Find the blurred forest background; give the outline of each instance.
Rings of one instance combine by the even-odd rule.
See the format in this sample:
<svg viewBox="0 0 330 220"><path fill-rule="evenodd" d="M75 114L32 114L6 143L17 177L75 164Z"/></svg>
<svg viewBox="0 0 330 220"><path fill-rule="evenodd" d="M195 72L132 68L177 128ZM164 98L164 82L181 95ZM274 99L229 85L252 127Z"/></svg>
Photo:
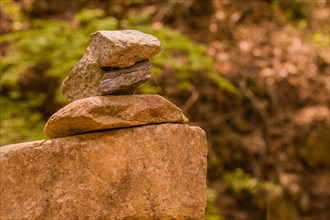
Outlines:
<svg viewBox="0 0 330 220"><path fill-rule="evenodd" d="M67 103L60 91L61 83L82 56L88 44L90 34L98 30L134 29L157 36L162 43L162 52L152 59L153 67L152 80L139 88L139 93L161 94L182 108L190 120L190 124L200 126L206 131L209 145L207 205L206 220L327 220L330 216L330 110L329 1L325 0L239 0L52 0L0 0L1 6L0 40L1 78L1 145L43 139L43 127L48 118Z"/></svg>

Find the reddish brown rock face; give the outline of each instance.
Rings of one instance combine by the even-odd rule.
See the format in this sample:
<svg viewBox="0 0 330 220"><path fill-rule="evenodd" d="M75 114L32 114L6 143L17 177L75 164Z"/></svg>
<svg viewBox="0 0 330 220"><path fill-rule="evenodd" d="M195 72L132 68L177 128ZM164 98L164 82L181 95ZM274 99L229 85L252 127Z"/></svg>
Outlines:
<svg viewBox="0 0 330 220"><path fill-rule="evenodd" d="M181 110L173 104L162 97L157 95L128 95L124 96L103 96L91 97L74 101L57 112L50 118L45 126L45 133L50 138L57 138L94 131L98 131L108 129L120 128L137 126L149 124L155 124L172 122L173 123L187 123L188 119L184 115Z"/></svg>
<svg viewBox="0 0 330 220"><path fill-rule="evenodd" d="M207 145L204 131L199 128L181 124L161 124L91 133L69 137L4 146L0 150L1 195L0 214L0 219L203 219L206 202L205 194L206 188L206 165Z"/></svg>

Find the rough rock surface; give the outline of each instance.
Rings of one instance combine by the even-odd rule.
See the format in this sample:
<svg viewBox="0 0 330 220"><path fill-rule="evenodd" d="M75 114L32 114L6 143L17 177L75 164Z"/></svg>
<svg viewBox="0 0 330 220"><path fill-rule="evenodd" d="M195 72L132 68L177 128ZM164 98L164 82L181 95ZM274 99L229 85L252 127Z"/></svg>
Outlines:
<svg viewBox="0 0 330 220"><path fill-rule="evenodd" d="M120 31L98 31L92 34L91 37L90 46L89 46L97 65L101 67L116 67L121 68L128 67L133 65L139 61L145 60L157 54L161 49L161 45L157 38L151 35L142 33L142 32L134 30L124 30Z"/></svg>
<svg viewBox="0 0 330 220"><path fill-rule="evenodd" d="M9 145L0 148L0 167L1 179L0 190L1 194L0 219L165 219L203 219L206 202L205 194L206 186L206 164L207 146L204 131L197 127L179 124L160 124L98 132L56 139Z"/></svg>
<svg viewBox="0 0 330 220"><path fill-rule="evenodd" d="M97 95L123 94L133 94L136 88L141 84L147 81L150 77L150 73L152 65L149 60L145 61L139 62L132 66L127 68L117 69L108 69L110 70L103 69L105 72L98 88Z"/></svg>
<svg viewBox="0 0 330 220"><path fill-rule="evenodd" d="M188 122L188 120L183 114L181 110L173 104L162 97L157 95L125 95L121 96L103 96L91 97L74 101L58 111L50 118L45 126L45 133L50 138L62 137L94 131L117 128L129 127L150 124L156 124L169 122L184 123Z"/></svg>
<svg viewBox="0 0 330 220"><path fill-rule="evenodd" d="M62 93L67 97L69 101L72 101L83 98L97 95L97 90L102 78L105 73L102 69L96 65L93 56L89 55L91 54L89 47L87 49L84 56L76 65L64 81L62 85Z"/></svg>
<svg viewBox="0 0 330 220"><path fill-rule="evenodd" d="M68 77L64 81L62 85L62 93L71 101L87 97L96 96L98 88L102 78L105 73L102 69L102 67L109 67L122 68L129 67L140 61L146 60L155 55L159 52L161 48L160 43L157 39L151 35L145 34L141 32L133 30L124 30L122 31L99 31L91 35L91 39L90 44L82 58L70 73Z"/></svg>

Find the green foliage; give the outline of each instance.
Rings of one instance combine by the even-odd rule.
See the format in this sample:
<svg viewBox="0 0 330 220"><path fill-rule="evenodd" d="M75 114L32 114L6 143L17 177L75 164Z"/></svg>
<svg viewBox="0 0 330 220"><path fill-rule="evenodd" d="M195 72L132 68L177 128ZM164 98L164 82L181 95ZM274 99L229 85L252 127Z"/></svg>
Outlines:
<svg viewBox="0 0 330 220"><path fill-rule="evenodd" d="M241 96L241 95L238 89L230 82L226 79L218 75L216 72L212 71L210 73L209 71L208 77L216 83L218 87L231 93L237 95Z"/></svg>
<svg viewBox="0 0 330 220"><path fill-rule="evenodd" d="M317 32L312 35L312 39L316 47L320 48L323 49L321 48L329 49L330 44L330 40L329 36L326 35L326 34L319 32ZM328 32L329 34L329 31Z"/></svg>
<svg viewBox="0 0 330 220"><path fill-rule="evenodd" d="M21 28L22 26L22 24L26 19L24 15L21 11L19 5L14 2L14 0L2 0L0 3L1 13L3 13L11 16L11 17L13 24L13 28L16 30Z"/></svg>
<svg viewBox="0 0 330 220"><path fill-rule="evenodd" d="M124 28L139 30L157 37L162 42L162 50L158 55L152 58L153 68L152 75L156 78L166 73L166 70L170 69L170 76L176 78L178 84L173 86L179 86L180 89L187 90L192 86L193 73L205 74L205 78L206 78L212 81L221 89L234 94L239 94L238 89L227 80L217 74L214 69L214 64L212 59L206 55L207 45L192 42L189 38L177 31L167 27L163 27L160 29L156 29L150 26L150 16L143 14L137 15L122 22L128 25ZM141 86L140 90L145 93L161 93L160 88L156 85L152 85L150 82Z"/></svg>
<svg viewBox="0 0 330 220"><path fill-rule="evenodd" d="M193 42L179 32L169 28L165 27L159 30L157 30L149 26L139 24L146 22L144 16L142 15L134 21L134 24L129 26L128 28L139 30L157 37L162 42L162 51L152 59L153 67L153 75L155 78L165 73L166 69L171 68L171 75L176 78L180 89L187 90L192 86L193 73L205 74L205 78L206 78L214 82L219 88L231 93L238 95L239 93L238 89L227 80L223 78L215 72L212 59L206 55L206 45ZM141 86L141 91L145 93L160 93L158 86L148 83Z"/></svg>
<svg viewBox="0 0 330 220"><path fill-rule="evenodd" d="M279 10L280 10L290 19L302 19L308 17L308 8L310 7L310 3L309 1L293 0L289 1L285 0L271 0L271 3L274 9Z"/></svg>
<svg viewBox="0 0 330 220"><path fill-rule="evenodd" d="M216 220L223 220L225 219L221 216L220 216L219 212L215 203L216 195L216 191L210 188L207 188L207 205L206 210L205 219Z"/></svg>
<svg viewBox="0 0 330 220"><path fill-rule="evenodd" d="M13 89L15 97L10 94L10 98L19 98L20 94L17 94L17 83L20 77L29 69L42 64L47 64L49 67L41 74L48 76L56 77L61 82L83 54L85 49L88 45L89 35L94 32L101 29L107 29L114 30L117 24L116 18L108 18L102 19L98 17L103 15L101 10L82 10L75 18L77 22L85 22L92 19L95 22L89 22L81 28L77 28L65 21L53 20L36 20L32 21L30 29L23 31L10 33L0 38L0 43L10 43L10 52L0 61L1 83L1 87ZM57 101L62 101L64 98L59 96Z"/></svg>
<svg viewBox="0 0 330 220"><path fill-rule="evenodd" d="M229 187L236 193L240 193L243 191L245 191L255 195L261 192L266 192L273 193L277 194L281 192L281 187L271 182L269 182L259 181L257 178L253 177L249 174L244 172L241 168L237 168L234 172L230 172L225 174L224 176L224 180Z"/></svg>
<svg viewBox="0 0 330 220"><path fill-rule="evenodd" d="M40 123L42 116L40 113L32 112L31 113L29 103L23 102L14 102L2 96L0 98L1 113L0 116L1 125L0 134L0 146L8 144L21 142L22 140L27 141L31 141L40 139L44 139L45 137L42 131L43 129L43 125L44 124Z"/></svg>
<svg viewBox="0 0 330 220"><path fill-rule="evenodd" d="M40 78L47 78L51 77L57 79L59 85L82 56L88 44L90 34L98 30L103 29L114 30L117 25L117 20L111 17L103 18L103 10L96 10L83 10L75 16L74 21L80 23L82 27L76 27L67 21L53 20L32 20L30 29L14 32L1 36L0 43L10 45L10 50L0 62L1 82L1 145L18 142L27 141L34 139L44 138L42 128L45 122L41 113L32 110L38 107L49 98L46 94L48 91L41 92L37 89L28 91L21 89L21 80L32 69L44 64L48 68L38 72ZM52 101L58 103L65 103L65 99L60 92L60 86L55 92L55 97Z"/></svg>

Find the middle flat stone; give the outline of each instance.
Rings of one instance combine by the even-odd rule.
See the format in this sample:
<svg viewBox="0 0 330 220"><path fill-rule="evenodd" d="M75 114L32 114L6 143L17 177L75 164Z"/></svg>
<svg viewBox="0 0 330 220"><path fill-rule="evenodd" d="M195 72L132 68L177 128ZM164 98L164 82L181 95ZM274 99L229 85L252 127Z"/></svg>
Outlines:
<svg viewBox="0 0 330 220"><path fill-rule="evenodd" d="M68 136L95 131L105 130L109 129L129 127L151 124L170 123L187 123L188 119L184 115L180 109L172 103L158 95L123 95L121 96L96 96L77 100L67 105L52 115L46 124L44 130L46 135L50 138L55 138Z"/></svg>

